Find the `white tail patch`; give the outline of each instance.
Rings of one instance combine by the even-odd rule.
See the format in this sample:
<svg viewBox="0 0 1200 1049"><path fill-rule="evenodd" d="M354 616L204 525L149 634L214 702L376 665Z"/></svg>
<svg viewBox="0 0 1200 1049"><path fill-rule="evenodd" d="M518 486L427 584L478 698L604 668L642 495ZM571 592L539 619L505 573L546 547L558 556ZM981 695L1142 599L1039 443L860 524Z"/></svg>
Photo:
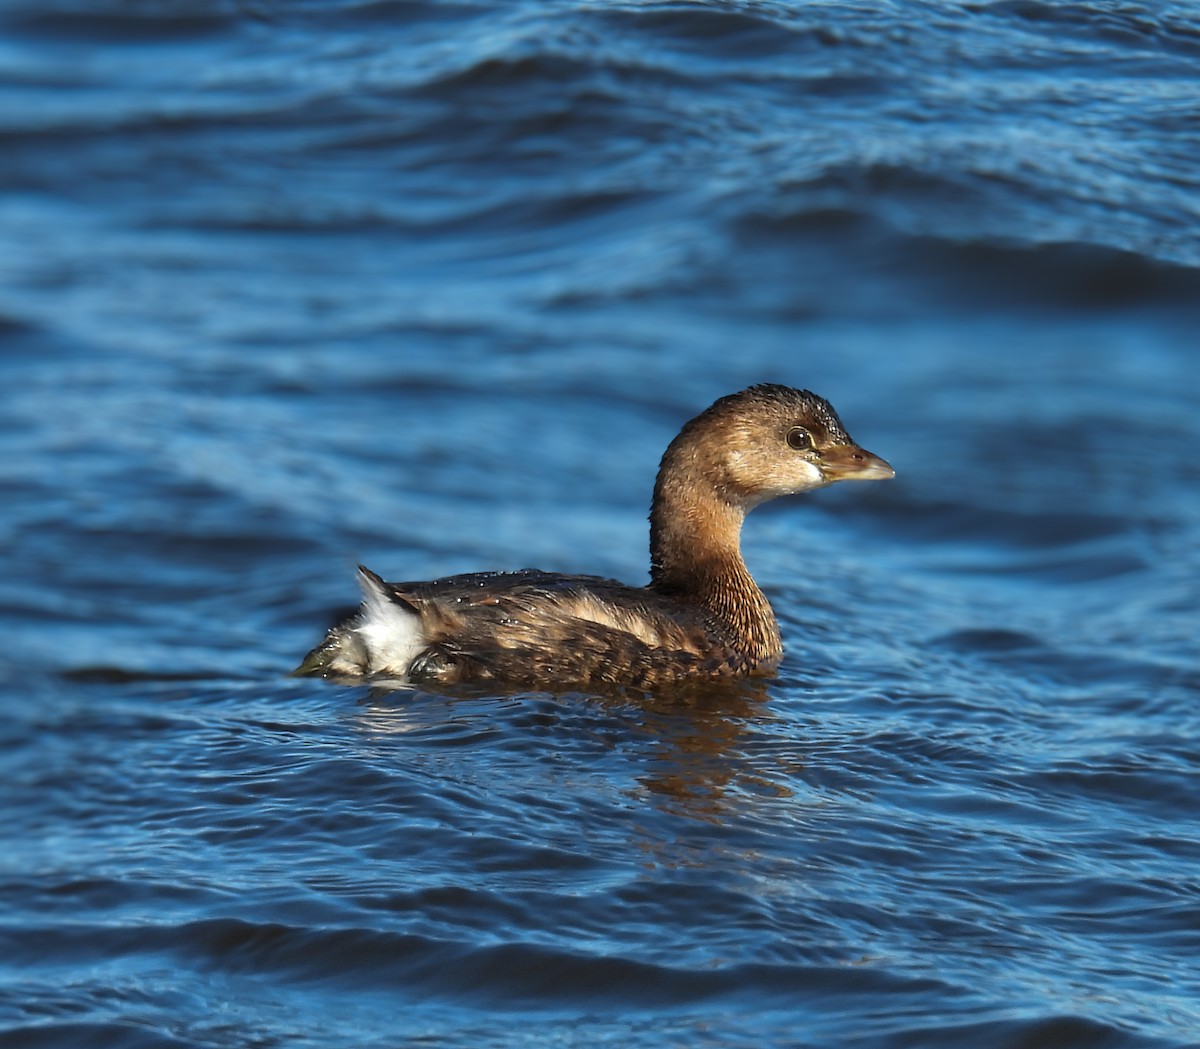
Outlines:
<svg viewBox="0 0 1200 1049"><path fill-rule="evenodd" d="M412 609L393 599L378 576L360 567L358 579L364 598L359 618L352 628L366 650L366 672L371 673L388 673L402 677L406 675L414 659L426 646L420 615Z"/></svg>

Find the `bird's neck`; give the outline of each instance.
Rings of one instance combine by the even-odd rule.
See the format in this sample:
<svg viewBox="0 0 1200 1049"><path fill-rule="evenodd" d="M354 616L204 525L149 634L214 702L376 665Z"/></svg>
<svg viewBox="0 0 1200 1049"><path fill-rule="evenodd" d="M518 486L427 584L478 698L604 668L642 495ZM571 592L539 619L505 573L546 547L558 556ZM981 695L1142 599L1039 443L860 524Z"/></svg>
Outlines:
<svg viewBox="0 0 1200 1049"><path fill-rule="evenodd" d="M681 477L665 463L657 479L650 519L651 589L684 602L701 606L729 627L752 664L770 668L782 657L782 642L773 609L747 569L741 553L740 536L746 510L709 486Z"/></svg>

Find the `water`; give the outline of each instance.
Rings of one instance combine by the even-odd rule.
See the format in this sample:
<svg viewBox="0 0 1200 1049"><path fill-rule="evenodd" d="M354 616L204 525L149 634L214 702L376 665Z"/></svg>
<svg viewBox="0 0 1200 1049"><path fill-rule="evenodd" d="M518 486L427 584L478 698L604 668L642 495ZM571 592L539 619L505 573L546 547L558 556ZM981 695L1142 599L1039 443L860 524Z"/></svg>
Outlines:
<svg viewBox="0 0 1200 1049"><path fill-rule="evenodd" d="M0 656L0 1047L440 1046L1175 1047L1200 1044L1200 670L1197 666L1200 395L1194 360L1200 309L1200 28L1193 5L1168 2L512 3L8 2L0 10L0 608L6 641ZM290 679L286 674L354 593L356 560L399 579L524 565L646 579L645 514L657 458L682 421L720 395L759 380L809 386L833 400L855 438L897 466L895 482L830 490L756 511L746 529L747 560L778 609L789 651L778 680L709 696L431 695Z"/></svg>

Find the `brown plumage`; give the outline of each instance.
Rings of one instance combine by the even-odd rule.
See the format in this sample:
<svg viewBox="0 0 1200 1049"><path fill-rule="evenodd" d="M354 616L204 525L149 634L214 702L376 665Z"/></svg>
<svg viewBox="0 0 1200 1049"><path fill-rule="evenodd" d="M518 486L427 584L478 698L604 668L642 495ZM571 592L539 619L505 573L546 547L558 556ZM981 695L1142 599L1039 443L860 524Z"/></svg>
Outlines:
<svg viewBox="0 0 1200 1049"><path fill-rule="evenodd" d="M828 402L809 392L776 385L760 385L723 398L686 424L662 457L651 510L651 583L640 589L596 576L567 576L535 571L458 575L428 582L387 583L366 568L359 568L365 603L360 611L331 630L303 662L297 673L345 677L371 676L437 685L477 682L535 686L620 685L648 688L664 682L773 673L784 651L773 609L746 569L739 549L744 514L765 500L843 480L885 479L894 475L890 465L853 443Z"/></svg>

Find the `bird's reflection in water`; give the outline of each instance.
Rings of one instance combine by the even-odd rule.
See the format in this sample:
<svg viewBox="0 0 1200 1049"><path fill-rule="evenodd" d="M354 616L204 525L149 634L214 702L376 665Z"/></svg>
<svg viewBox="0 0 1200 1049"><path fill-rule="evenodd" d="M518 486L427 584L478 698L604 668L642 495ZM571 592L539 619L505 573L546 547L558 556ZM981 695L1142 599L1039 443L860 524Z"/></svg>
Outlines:
<svg viewBox="0 0 1200 1049"><path fill-rule="evenodd" d="M448 694L427 693L408 687L375 687L357 706L356 722L367 735L377 740L403 733L429 743L465 745L490 741L516 752L549 754L578 765L572 772L604 772L595 762L595 745L620 756L620 767L609 768L616 788L630 776L629 762L636 763L631 775L637 786L625 791L651 800L665 813L718 822L746 803L747 796L789 797L790 769L763 761L763 740L774 717L767 683L758 679L690 683L650 693L626 690L579 693L525 693L509 696L459 688Z"/></svg>
<svg viewBox="0 0 1200 1049"><path fill-rule="evenodd" d="M705 682L648 695L632 723L657 745L646 753L648 767L637 781L667 811L719 822L728 812L732 792L787 796L791 793L785 783L746 751L749 736L758 736L764 722L772 719L768 689L762 680L742 680L726 682Z"/></svg>

